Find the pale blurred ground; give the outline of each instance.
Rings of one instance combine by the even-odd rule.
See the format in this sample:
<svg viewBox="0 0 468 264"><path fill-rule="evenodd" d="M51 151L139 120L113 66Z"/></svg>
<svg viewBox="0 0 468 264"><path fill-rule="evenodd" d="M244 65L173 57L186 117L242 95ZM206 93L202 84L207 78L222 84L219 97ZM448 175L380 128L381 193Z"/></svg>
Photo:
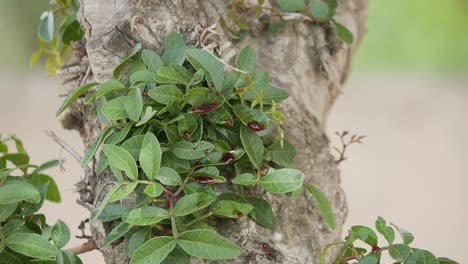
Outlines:
<svg viewBox="0 0 468 264"><path fill-rule="evenodd" d="M341 164L343 187L346 191L350 210L345 230L352 225L363 224L371 226L379 215L413 232L417 236L413 246L429 249L440 256L447 256L468 264L468 224L468 194L465 190L468 182L468 0L371 0L367 33L357 55L354 66L360 73L353 73L330 115L327 131L333 143L338 143L333 132L345 130L367 136L362 145L353 145L348 152L349 159ZM59 82L49 77L39 66L34 72L27 68L29 55L37 48L34 36L40 13L47 8L48 0L1 0L0 5L0 115L0 133L14 133L23 139L33 162L39 163L61 157L67 159L65 174L57 169L49 172L61 186L63 201L59 204L46 203L43 211L51 224L59 218L68 223L75 235L79 235L78 225L89 213L74 202L78 198L73 185L82 177L82 170L76 162L45 135L44 129L52 129L77 150L83 152L84 148L77 133L62 130L54 114L63 100L56 95L64 92ZM85 264L100 264L104 261L96 251L81 256ZM73 239L70 246L77 245L83 241Z"/></svg>

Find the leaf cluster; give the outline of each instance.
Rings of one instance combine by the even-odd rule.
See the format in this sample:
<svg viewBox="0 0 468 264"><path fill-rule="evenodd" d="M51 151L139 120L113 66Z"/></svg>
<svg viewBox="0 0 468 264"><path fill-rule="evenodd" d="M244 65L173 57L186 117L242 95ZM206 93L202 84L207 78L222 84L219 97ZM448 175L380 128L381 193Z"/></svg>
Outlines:
<svg viewBox="0 0 468 264"><path fill-rule="evenodd" d="M38 212L45 201L60 202L60 195L55 182L50 176L46 175L44 171L60 164L61 160L52 160L39 166L28 163L30 159L23 146L22 141L13 136L4 139L0 138L0 256L0 264L42 263L68 263L77 264L81 263L78 257L63 248L70 239L70 231L67 225L59 219L52 227L46 223L46 217ZM16 151L10 151L12 144L16 145Z"/></svg>
<svg viewBox="0 0 468 264"><path fill-rule="evenodd" d="M137 45L113 72L113 79L100 84L96 83L85 84L70 94L58 111L57 116L76 100L93 105L91 113L100 119L105 128L87 150L83 160L83 167L95 157L99 157L96 166L98 174L109 167L118 182L107 195L99 208L93 212L93 217L102 221L111 222L112 230L104 240L102 246L127 240L126 252L132 263L187 263L190 257L209 259L226 259L236 257L242 253L241 248L217 233L208 220L212 218L225 218L238 219L249 217L264 228L275 229L276 223L273 209L266 198L252 194L266 192L291 195L298 192L304 184L304 173L291 167L296 151L293 145L283 138L282 124L285 118L276 105L289 96L286 92L269 84L269 74L255 68L256 60L255 51L250 47L243 48L235 59L235 67L225 67L226 63L212 53L186 45L180 35L171 32L164 41L164 51L162 55ZM335 224L331 208L324 194L312 185L305 185L317 202L326 222L334 229ZM236 185L239 192L217 192L215 187L228 184ZM132 195L136 200L136 206L126 206L117 201Z"/></svg>
<svg viewBox="0 0 468 264"><path fill-rule="evenodd" d="M325 264L325 257L331 246L340 246L339 252L332 264L352 263L365 264L376 264L381 263L381 257L383 252L388 252L389 256L395 261L394 264L458 264L458 262L452 260L444 257L437 258L429 251L412 247L410 245L414 240L414 236L410 232L403 228L393 224L388 225L382 217L378 217L375 223L375 228L380 235L384 238L384 242L389 244L385 246L379 245L377 234L374 230L369 227L360 225L351 227L344 241L330 244L325 247L322 253L320 263ZM371 249L361 247L355 246L356 241L366 245ZM399 234L402 242L396 243L396 234Z"/></svg>
<svg viewBox="0 0 468 264"><path fill-rule="evenodd" d="M221 19L220 23L231 35L235 39L239 40L245 37L250 30L250 26L246 21L246 16L249 15L259 18L264 11L269 13L268 20L268 31L273 34L277 34L283 31L290 20L297 20L299 17L290 18L286 16L290 14L295 14L303 16L303 20L310 21L321 24L330 28L335 32L336 36L349 45L353 42L353 35L347 28L334 19L338 5L338 0L332 0L309 1L299 0L272 0L266 1L270 4L267 6L264 0L257 0L257 4L251 4L243 0L230 0L231 8L228 15L231 20L237 27L236 29L227 26L227 22Z"/></svg>
<svg viewBox="0 0 468 264"><path fill-rule="evenodd" d="M40 17L40 21L38 27L37 38L39 45L39 49L31 55L30 64L33 65L37 62L42 55L46 55L46 68L49 73L52 74L61 67L66 59L64 58L68 53L71 43L75 41L79 41L83 38L84 33L81 29L80 25L76 18L79 7L79 0L52 0L50 3L50 10L44 11Z"/></svg>

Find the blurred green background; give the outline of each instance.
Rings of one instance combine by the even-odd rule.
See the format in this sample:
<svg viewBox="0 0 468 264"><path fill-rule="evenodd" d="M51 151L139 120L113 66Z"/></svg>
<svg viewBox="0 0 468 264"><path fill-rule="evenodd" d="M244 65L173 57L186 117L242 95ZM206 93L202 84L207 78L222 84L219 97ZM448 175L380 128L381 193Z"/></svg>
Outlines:
<svg viewBox="0 0 468 264"><path fill-rule="evenodd" d="M370 0L370 8L368 18L368 31L358 51L354 69L358 71L426 71L446 73L462 73L468 71L468 0ZM1 0L0 5L0 32L2 39L0 46L0 68L8 68L23 72L29 70L29 56L37 47L35 33L41 12L48 8L48 0Z"/></svg>

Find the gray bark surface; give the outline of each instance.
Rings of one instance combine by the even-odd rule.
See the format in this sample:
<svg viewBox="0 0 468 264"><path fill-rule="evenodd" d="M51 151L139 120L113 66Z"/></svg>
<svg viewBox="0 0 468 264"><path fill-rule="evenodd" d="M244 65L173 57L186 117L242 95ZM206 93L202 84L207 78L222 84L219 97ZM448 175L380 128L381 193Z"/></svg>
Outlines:
<svg viewBox="0 0 468 264"><path fill-rule="evenodd" d="M272 84L288 91L291 96L280 106L288 118L284 128L285 135L298 149L295 166L306 174L306 181L318 186L329 198L337 221L337 230L330 230L323 221L310 195L305 192L298 198L294 199L278 195L267 194L277 216L278 227L274 232L261 227L245 217L239 220L214 222L219 232L245 249L245 254L234 260L223 261L192 260L192 263L318 263L320 252L326 244L340 239L341 231L347 212L347 206L345 196L340 186L340 175L334 158L330 153L329 143L325 130L327 116L349 72L352 55L364 32L366 0L341 0L336 19L350 29L356 38L352 46L345 45L329 30L320 25L309 22L292 22L283 33L273 36L261 30L262 24L256 21L257 30L239 43L231 44L222 34L215 42L226 43L223 58L228 61L242 47L249 44L257 51L257 67L269 72ZM140 0L81 0L79 19L85 31L87 60L81 60L90 65L92 74L88 79L100 82L110 79L113 69L139 41L143 46L161 52L164 37L171 32L180 32L188 43L198 45L210 40L200 39L200 34L222 18L226 20L228 9L225 1L219 0ZM86 107L75 103L63 122L65 127L79 130L86 145L99 133L99 124L87 115ZM90 183L94 196L91 202L96 208L114 183L113 177L105 173L92 179ZM100 248L107 263L121 264L130 262L124 251L125 240L118 244ZM93 238L99 243L110 230L99 221L91 221ZM268 251L262 248L262 244L268 244Z"/></svg>

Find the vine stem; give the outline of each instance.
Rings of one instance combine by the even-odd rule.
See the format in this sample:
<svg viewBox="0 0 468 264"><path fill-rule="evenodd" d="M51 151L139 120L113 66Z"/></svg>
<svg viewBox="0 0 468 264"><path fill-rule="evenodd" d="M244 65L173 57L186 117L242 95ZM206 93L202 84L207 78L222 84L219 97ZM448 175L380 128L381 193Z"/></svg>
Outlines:
<svg viewBox="0 0 468 264"><path fill-rule="evenodd" d="M92 251L96 249L98 249L96 244L94 240L93 239L89 239L88 241L78 246L73 247L68 249L67 250L77 255L80 254Z"/></svg>
<svg viewBox="0 0 468 264"><path fill-rule="evenodd" d="M184 180L175 193L172 194L171 192L165 189L164 190L166 193L168 197L169 207L171 222L172 232L174 237L177 238L178 234L178 233L174 211L174 202L177 197L182 191L188 182L193 172L196 167L193 167L191 171L189 172Z"/></svg>

